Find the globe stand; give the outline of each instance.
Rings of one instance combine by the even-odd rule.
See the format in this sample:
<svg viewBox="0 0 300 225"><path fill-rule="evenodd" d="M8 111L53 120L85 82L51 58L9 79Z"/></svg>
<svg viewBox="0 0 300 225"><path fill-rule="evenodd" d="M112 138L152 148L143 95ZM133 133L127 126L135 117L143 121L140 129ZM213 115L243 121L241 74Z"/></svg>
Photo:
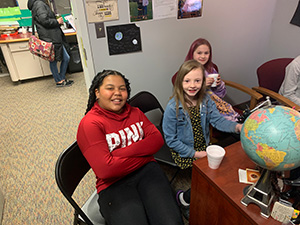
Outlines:
<svg viewBox="0 0 300 225"><path fill-rule="evenodd" d="M262 172L260 177L258 181L254 184L248 187L247 186L248 190L244 197L242 198L241 203L246 206L248 206L248 204L253 203L259 206L261 210L261 215L267 218L270 216L271 210L270 211L271 204L275 195L271 183L271 178L270 180L271 175L271 171L269 170L264 169Z"/></svg>

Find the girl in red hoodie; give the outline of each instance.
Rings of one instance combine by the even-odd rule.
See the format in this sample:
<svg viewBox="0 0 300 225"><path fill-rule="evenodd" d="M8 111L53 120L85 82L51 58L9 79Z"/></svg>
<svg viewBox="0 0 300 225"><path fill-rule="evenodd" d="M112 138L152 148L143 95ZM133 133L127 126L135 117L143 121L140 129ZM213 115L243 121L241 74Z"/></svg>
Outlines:
<svg viewBox="0 0 300 225"><path fill-rule="evenodd" d="M96 186L99 197L98 202L100 206L100 211L108 224L117 225L130 225L137 224L142 225L157 224L170 225L183 224L182 218L170 185L168 180L153 156L163 145L163 139L160 133L157 129L138 108L132 107L127 103L130 93L130 88L128 80L119 72L111 70L106 70L97 74L93 80L89 92L90 94L86 114L79 124L77 139L78 144L83 154L91 166L97 178Z"/></svg>

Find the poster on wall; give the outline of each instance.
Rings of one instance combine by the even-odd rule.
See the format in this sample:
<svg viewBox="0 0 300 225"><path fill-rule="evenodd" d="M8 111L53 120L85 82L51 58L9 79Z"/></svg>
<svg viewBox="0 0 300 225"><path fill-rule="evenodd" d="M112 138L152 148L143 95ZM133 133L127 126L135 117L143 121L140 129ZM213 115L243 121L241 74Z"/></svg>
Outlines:
<svg viewBox="0 0 300 225"><path fill-rule="evenodd" d="M129 5L130 21L133 22L151 20L163 19L172 17L175 18L177 14L177 0L127 0L129 1Z"/></svg>
<svg viewBox="0 0 300 225"><path fill-rule="evenodd" d="M127 24L125 25L107 26L106 29L108 44L109 50L109 54L112 55L128 53L136 52L141 51L141 42L140 27L135 24Z"/></svg>
<svg viewBox="0 0 300 225"><path fill-rule="evenodd" d="M128 0L129 2L130 20L132 22L147 20L152 20L153 18L152 0Z"/></svg>
<svg viewBox="0 0 300 225"><path fill-rule="evenodd" d="M118 0L86 0L86 11L87 19L89 23L94 23L108 21L114 20L118 20L119 19L118 12Z"/></svg>
<svg viewBox="0 0 300 225"><path fill-rule="evenodd" d="M159 19L172 18L176 18L177 12L177 0L153 0L153 19L155 20Z"/></svg>
<svg viewBox="0 0 300 225"><path fill-rule="evenodd" d="M202 15L203 4L203 0L178 0L178 9L177 18L180 19L190 18L197 17L201 17Z"/></svg>

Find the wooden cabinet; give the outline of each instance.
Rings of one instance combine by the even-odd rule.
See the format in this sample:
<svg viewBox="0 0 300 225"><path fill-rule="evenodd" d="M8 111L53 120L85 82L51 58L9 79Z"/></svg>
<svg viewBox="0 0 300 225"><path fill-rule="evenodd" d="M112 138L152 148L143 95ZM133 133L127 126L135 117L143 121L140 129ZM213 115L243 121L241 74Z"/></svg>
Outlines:
<svg viewBox="0 0 300 225"><path fill-rule="evenodd" d="M4 37L0 37L0 46L7 65L10 76L12 81L18 81L33 78L45 76L52 74L50 70L49 62L38 57L30 53L28 45L28 41L32 33L27 33L25 34L19 34L15 36ZM77 42L76 37L76 32L66 33L67 41L71 43L72 42ZM60 62L58 62L58 67L60 66Z"/></svg>
<svg viewBox="0 0 300 225"><path fill-rule="evenodd" d="M12 55L12 58L16 67L16 70L18 74L20 80L38 77L43 76L43 72L41 66L40 59L29 52L28 47L28 42L20 42L18 43L12 43L8 45Z"/></svg>
<svg viewBox="0 0 300 225"><path fill-rule="evenodd" d="M16 81L28 79L43 76L50 75L51 73L48 61L39 58L39 57L35 56L29 52L28 45L28 41L23 41L25 42L20 42L1 44L1 48L7 64L8 68L12 81Z"/></svg>
<svg viewBox="0 0 300 225"><path fill-rule="evenodd" d="M44 76L51 75L52 75L50 68L50 64L49 66L50 63L48 61L41 59L39 59L40 61L41 66ZM58 62L57 64L59 67L60 63L60 62Z"/></svg>

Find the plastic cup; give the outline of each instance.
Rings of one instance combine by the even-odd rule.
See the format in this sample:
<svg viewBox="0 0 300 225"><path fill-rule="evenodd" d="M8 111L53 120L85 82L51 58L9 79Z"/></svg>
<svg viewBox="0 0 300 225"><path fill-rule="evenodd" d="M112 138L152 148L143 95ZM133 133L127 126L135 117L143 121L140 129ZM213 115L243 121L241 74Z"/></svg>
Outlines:
<svg viewBox="0 0 300 225"><path fill-rule="evenodd" d="M215 145L211 145L207 147L206 150L208 162L208 166L212 169L218 169L223 159L225 154L225 150L221 146Z"/></svg>
<svg viewBox="0 0 300 225"><path fill-rule="evenodd" d="M217 79L219 75L220 74L208 74L207 77L212 78L214 78L214 82L212 83L211 87L216 87L217 83L216 84L217 80Z"/></svg>

